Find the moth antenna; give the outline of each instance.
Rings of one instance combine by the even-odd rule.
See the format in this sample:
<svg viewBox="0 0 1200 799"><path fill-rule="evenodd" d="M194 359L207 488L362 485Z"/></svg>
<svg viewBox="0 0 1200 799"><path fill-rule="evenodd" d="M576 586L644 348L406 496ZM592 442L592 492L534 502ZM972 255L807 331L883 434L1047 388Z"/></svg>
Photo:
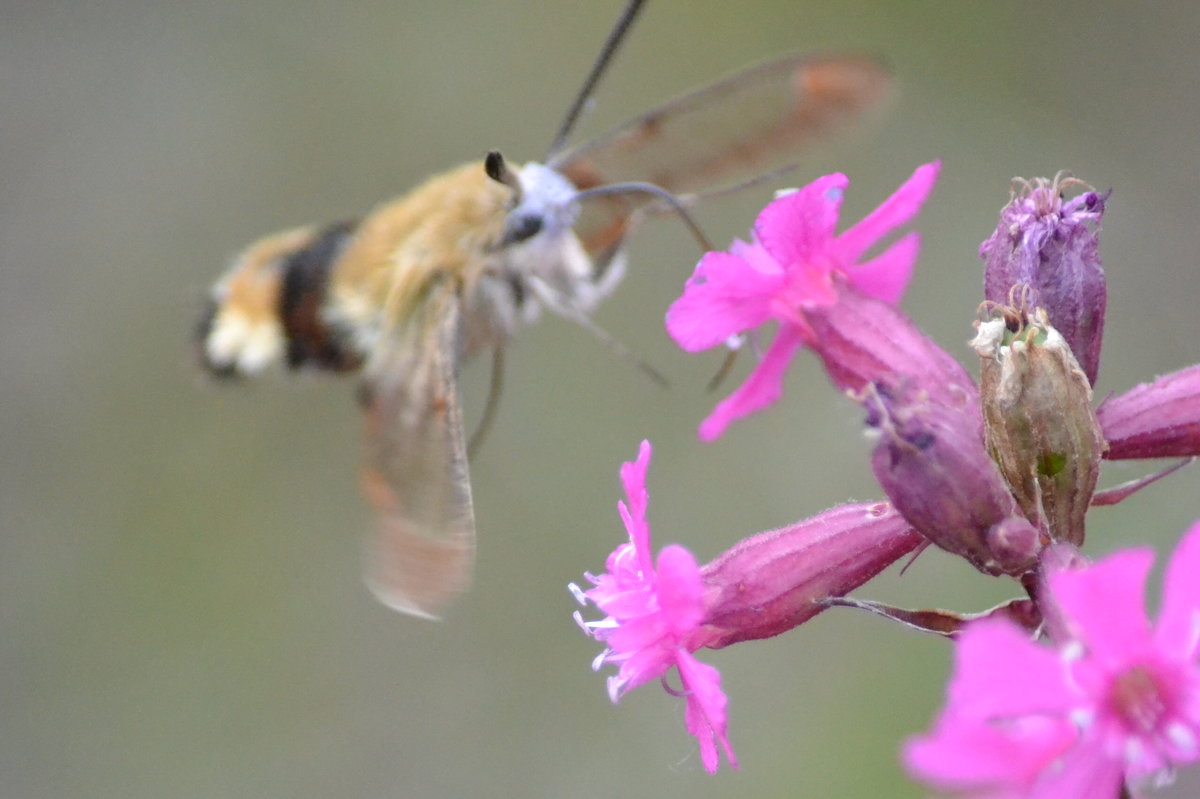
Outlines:
<svg viewBox="0 0 1200 799"><path fill-rule="evenodd" d="M504 359L502 347L495 347L492 351L493 355L492 366L487 399L477 427L470 437L467 448L468 458L473 460L491 428L496 417L503 384Z"/></svg>
<svg viewBox="0 0 1200 799"><path fill-rule="evenodd" d="M518 176L515 171L509 167L507 162L499 151L493 150L487 153L484 163L485 173L492 179L510 188L514 193L514 203L519 203L523 195L523 189Z"/></svg>
<svg viewBox="0 0 1200 799"><path fill-rule="evenodd" d="M562 300L553 288L540 279L534 279L529 282L539 298L555 313L577 324L595 337L617 357L631 362L662 388L670 388L670 383L662 373L638 356L626 345L599 326L580 309Z"/></svg>
<svg viewBox="0 0 1200 799"><path fill-rule="evenodd" d="M551 161L556 154L562 150L584 107L594 92L599 82L633 22L644 4L645 0L630 0L618 18L602 47L598 56L560 126L547 155L546 162Z"/></svg>
<svg viewBox="0 0 1200 799"><path fill-rule="evenodd" d="M651 195L665 202L670 208L686 225L703 252L707 252L715 249L688 210L685 197L681 197L655 184L646 182L623 182L603 185L578 192L573 198L574 202L600 196L627 194L646 194Z"/></svg>

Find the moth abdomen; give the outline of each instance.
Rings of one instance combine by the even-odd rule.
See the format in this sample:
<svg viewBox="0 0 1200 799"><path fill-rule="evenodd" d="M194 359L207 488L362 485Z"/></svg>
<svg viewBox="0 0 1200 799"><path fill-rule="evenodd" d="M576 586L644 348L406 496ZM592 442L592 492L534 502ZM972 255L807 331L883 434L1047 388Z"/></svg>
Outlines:
<svg viewBox="0 0 1200 799"><path fill-rule="evenodd" d="M292 369L308 366L339 371L353 370L361 366L361 354L349 345L349 337L327 320L324 308L330 274L357 224L344 222L328 226L298 228L258 240L240 254L224 277L215 286L198 328L199 357L208 372L220 377L234 377L258 373L283 361Z"/></svg>
<svg viewBox="0 0 1200 799"><path fill-rule="evenodd" d="M296 369L308 366L336 371L350 371L362 366L362 355L350 345L350 336L330 319L325 310L330 272L358 224L350 221L330 225L319 233L308 245L284 258L282 265L282 282L279 300L279 313L286 342L285 362L289 368Z"/></svg>

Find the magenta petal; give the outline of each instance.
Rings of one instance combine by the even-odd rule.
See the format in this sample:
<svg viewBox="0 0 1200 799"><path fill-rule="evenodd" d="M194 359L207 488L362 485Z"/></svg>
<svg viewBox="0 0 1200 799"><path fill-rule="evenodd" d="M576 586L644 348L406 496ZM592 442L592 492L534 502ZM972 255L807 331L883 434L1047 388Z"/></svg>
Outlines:
<svg viewBox="0 0 1200 799"><path fill-rule="evenodd" d="M1093 742L1079 744L1065 753L1061 760L1047 768L1032 791L1022 795L1022 799L1094 799L1118 796L1124 777L1124 768L1121 762L1105 756L1098 745Z"/></svg>
<svg viewBox="0 0 1200 799"><path fill-rule="evenodd" d="M1027 633L1008 621L997 619L989 619L970 624L957 643L955 672L949 686L948 712L970 719L1014 718L1025 714L1069 710L1073 704L1064 664L1057 654L1030 641Z"/></svg>
<svg viewBox="0 0 1200 799"><path fill-rule="evenodd" d="M643 440L640 444L637 458L633 461L622 464L619 472L626 495L629 501L629 507L631 515L638 520L644 520L648 499L645 483L648 467L652 454L652 448L648 440Z"/></svg>
<svg viewBox="0 0 1200 799"><path fill-rule="evenodd" d="M703 256L692 278L688 280L683 295L670 306L666 315L666 329L678 345L686 351L698 351L720 344L734 334L760 325L768 318L771 298L781 285L782 271L771 273L757 269L741 257L720 251L711 251Z"/></svg>
<svg viewBox="0 0 1200 799"><path fill-rule="evenodd" d="M704 615L703 586L699 567L693 555L681 546L673 545L662 548L657 561L657 595L664 623L678 636L687 635L699 625Z"/></svg>
<svg viewBox="0 0 1200 799"><path fill-rule="evenodd" d="M932 190L940 169L940 161L935 161L917 168L911 177L877 208L857 223L845 231L837 238L836 245L840 262L846 264L853 263L882 237L897 227L911 220L918 212Z"/></svg>
<svg viewBox="0 0 1200 799"><path fill-rule="evenodd" d="M727 705L729 701L720 686L720 675L716 668L698 661L688 652L680 650L677 656L677 665L687 698L685 718L687 729L699 742L702 762L708 773L715 773L720 765L716 745L719 741L732 768L737 769L738 764L728 739Z"/></svg>
<svg viewBox="0 0 1200 799"><path fill-rule="evenodd" d="M820 178L794 192L790 192L769 203L758 215L754 228L756 238L771 255L786 268L807 260L815 253L823 252L832 238L838 218L843 192L849 181L845 174L835 173Z"/></svg>
<svg viewBox="0 0 1200 799"><path fill-rule="evenodd" d="M607 615L618 620L627 620L650 613L657 608L653 604L653 593L643 586L632 590L620 591L615 591L602 596L590 595L597 607Z"/></svg>
<svg viewBox="0 0 1200 799"><path fill-rule="evenodd" d="M937 788L955 792L972 790L1009 788L1018 796L1037 780L1040 773L1072 745L1078 734L1068 721L1034 717L1011 724L997 725L947 717L940 720L931 735L912 739L904 746L903 759L911 774Z"/></svg>
<svg viewBox="0 0 1200 799"><path fill-rule="evenodd" d="M618 509L629 534L637 564L637 569L647 575L651 574L653 569L649 526L645 520L645 514L648 501L648 496L645 486L645 479L652 452L651 445L644 439L640 444L638 456L635 461L623 463L620 469L620 476L629 504L618 502Z"/></svg>
<svg viewBox="0 0 1200 799"><path fill-rule="evenodd" d="M622 694L626 692L663 676L674 663L673 652L658 648L629 649L628 657L620 664L618 676L623 686Z"/></svg>
<svg viewBox="0 0 1200 799"><path fill-rule="evenodd" d="M754 370L735 392L718 404L713 411L699 426L699 437L706 442L720 437L731 422L757 411L773 403L781 396L784 376L787 367L796 351L804 343L803 335L799 329L792 325L781 323L774 339L766 354Z"/></svg>
<svg viewBox="0 0 1200 799"><path fill-rule="evenodd" d="M893 305L899 304L913 274L920 246L920 237L918 233L912 232L899 239L877 257L856 265L847 271L848 281L862 293Z"/></svg>
<svg viewBox="0 0 1200 799"><path fill-rule="evenodd" d="M1155 633L1156 643L1172 655L1190 661L1196 658L1200 628L1200 574L1200 522L1197 522L1186 532L1174 551L1166 570L1163 586L1163 600Z"/></svg>
<svg viewBox="0 0 1200 799"><path fill-rule="evenodd" d="M1052 594L1066 619L1072 634L1080 639L1092 657L1108 663L1112 659L1123 661L1144 651L1151 641L1151 632L1144 605L1145 582L1154 558L1153 552L1148 549L1131 549L1112 554L1089 567L1052 573L1047 577Z"/></svg>

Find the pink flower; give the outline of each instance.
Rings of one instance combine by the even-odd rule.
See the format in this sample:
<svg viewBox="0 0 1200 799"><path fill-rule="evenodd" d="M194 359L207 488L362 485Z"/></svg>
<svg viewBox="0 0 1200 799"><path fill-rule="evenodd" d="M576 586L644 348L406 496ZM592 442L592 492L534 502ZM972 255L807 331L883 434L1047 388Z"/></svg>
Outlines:
<svg viewBox="0 0 1200 799"><path fill-rule="evenodd" d="M1029 799L1042 780L1043 773L1076 742L1077 734L1073 724L1059 719L1032 717L1009 724L981 723L977 720L946 715L938 721L931 735L909 741L905 747L904 756L910 770L940 791L983 799ZM1041 795L1048 799L1058 796L1047 787Z"/></svg>
<svg viewBox="0 0 1200 799"><path fill-rule="evenodd" d="M991 797L1052 797L1064 799L1117 796L1124 781L1169 775L1172 767L1200 759L1200 671L1196 663L1200 642L1200 583L1193 578L1200 568L1200 526L1198 522L1186 533L1168 565L1158 623L1152 627L1144 611L1143 592L1153 555L1146 549L1124 550L1087 567L1048 569L1043 600L1056 618L1054 647L1039 646L1008 621L990 620L969 626L960 640L946 708L933 733L908 744L905 758L911 772L936 786ZM1003 737L1003 743L978 745L990 735ZM1005 746L1013 751L1001 759L996 754ZM1064 725L1074 726L1073 739Z"/></svg>
<svg viewBox="0 0 1200 799"><path fill-rule="evenodd" d="M705 614L704 591L700 570L692 554L679 545L665 546L654 563L651 558L650 530L645 518L647 499L645 477L651 454L650 443L643 441L636 461L623 464L620 474L628 500L617 505L631 540L612 552L606 562L606 572L598 576L585 575L594 587L586 591L570 586L581 603L588 599L607 615L599 621L584 621L577 611L576 619L587 633L608 646L594 662L595 670L606 664L617 665L618 673L608 679L608 692L614 703L629 690L656 678L663 678L672 667L677 668L686 702L686 727L698 739L704 768L714 774L719 764L718 741L733 769L738 765L727 736L727 698L721 689L719 671L696 660L692 653L703 644L698 633Z"/></svg>
<svg viewBox="0 0 1200 799"><path fill-rule="evenodd" d="M710 774L719 768L718 742L734 769L738 764L728 741L726 701L716 668L700 663L692 653L703 647L716 649L742 642L772 637L801 625L829 607L822 600L846 595L925 542L887 502L841 505L794 524L747 537L701 568L685 548L675 545L664 547L653 561L646 511L645 476L651 453L650 443L643 442L636 462L622 464L621 475L628 501L617 505L630 538L608 556L605 573L585 576L594 586L586 592L573 584L570 589L581 603L590 601L606 615L598 621L584 621L579 611L574 616L585 632L607 646L594 662L595 670L609 663L618 669L608 680L608 693L614 702L631 689L658 678L671 694L686 697L686 729L699 740L702 762ZM683 690L667 688L667 673L676 668Z"/></svg>
<svg viewBox="0 0 1200 799"><path fill-rule="evenodd" d="M894 304L899 301L910 279L919 247L917 233L908 233L874 258L859 262L861 257L885 235L913 218L933 188L941 163L935 161L919 168L895 193L857 224L835 236L842 195L849 180L842 174L827 175L768 204L758 216L750 243L735 240L728 251L711 251L702 258L679 299L667 310L666 329L681 347L691 352L710 348L774 319L778 324L776 335L756 369L732 395L721 402L700 426L700 437L708 441L719 437L731 422L765 407L781 396L784 371L798 348L812 341L813 334L804 314L838 302L837 277L867 295Z"/></svg>

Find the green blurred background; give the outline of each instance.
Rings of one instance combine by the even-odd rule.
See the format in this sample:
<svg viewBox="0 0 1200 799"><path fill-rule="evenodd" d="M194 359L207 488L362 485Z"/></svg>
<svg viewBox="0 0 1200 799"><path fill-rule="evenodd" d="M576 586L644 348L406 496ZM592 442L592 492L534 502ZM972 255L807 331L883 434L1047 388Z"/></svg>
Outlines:
<svg viewBox="0 0 1200 799"><path fill-rule="evenodd" d="M665 392L572 325L550 317L513 342L500 419L473 469L480 542L476 587L438 625L399 616L374 603L360 582L359 534L370 522L355 482L360 426L350 382L305 375L228 388L199 378L188 341L208 286L240 246L274 229L353 216L433 172L499 147L513 159L539 158L621 3L581 2L91 2L46 1L0 7L0 359L0 797L518 797L709 796L920 797L896 764L897 742L926 725L940 700L950 648L871 617L835 611L786 636L703 656L722 670L742 772L703 773L679 703L651 684L613 708L589 665L598 648L576 630L566 583L594 569L625 535L616 514L618 465L651 437L650 516L659 543L683 542L705 561L746 534L792 521L848 499L875 499L857 408L829 388L812 359L797 360L784 402L706 447L693 432L715 398L702 390L719 357L683 355L663 334L661 317L697 258L678 224L653 224L633 244L628 281L596 317L673 380ZM887 117L816 152L792 184L838 168L851 176L845 219L867 212L921 162L944 158L941 182L919 221L926 246L906 307L925 329L964 360L981 282L976 246L992 229L1012 178L1069 170L1112 195L1103 243L1111 296L1100 394L1197 361L1200 5L1193 2L936 2L663 0L651 4L596 100L584 136L747 63L793 49L875 52L893 65L902 89ZM1164 553L1200 511L1195 470L1092 516L1090 551L1147 541ZM859 595L915 605L979 609L1013 594L1013 588L932 551L900 578L890 571ZM745 232L773 185L702 209L701 220L717 242ZM477 364L463 376L468 412L479 412L488 370ZM1105 485L1141 475L1142 465L1108 467ZM1187 773L1167 796L1197 796L1200 779Z"/></svg>

